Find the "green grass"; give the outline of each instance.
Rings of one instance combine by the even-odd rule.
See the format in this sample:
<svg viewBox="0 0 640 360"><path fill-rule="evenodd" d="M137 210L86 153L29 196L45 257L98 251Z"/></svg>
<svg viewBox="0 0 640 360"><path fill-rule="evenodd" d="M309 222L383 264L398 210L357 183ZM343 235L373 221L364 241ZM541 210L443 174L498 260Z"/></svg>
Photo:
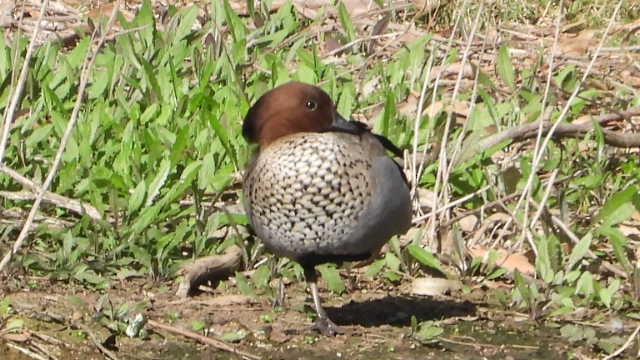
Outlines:
<svg viewBox="0 0 640 360"><path fill-rule="evenodd" d="M181 262L220 251L235 243L244 248L247 270L268 254L244 230L248 222L239 205L238 179L252 150L241 137L241 122L251 103L271 87L294 79L318 84L330 94L342 115L365 115L375 130L411 152L414 135L415 108L407 115L398 109L410 97L420 93L431 64L460 62L465 46L455 48L446 55L436 49L423 18L411 19L424 35L376 54L356 45L336 59L323 57L323 37L310 30L317 23L303 18L288 4L271 13L254 9L265 23L256 28L252 18L237 16L225 2L212 1L210 17L199 30L192 29L198 15L197 8L170 9L165 29L160 29L147 2L131 22L119 19L125 31L106 44L97 57L77 124L50 191L94 205L105 218L101 222L49 205L42 207L43 216L68 220L74 225L60 229L40 225L16 260L12 268L101 288L118 277L143 276L161 280L174 278ZM494 54L495 71L480 73L475 97L472 88L463 89L458 99L475 102L464 128L454 123L448 135L449 152L464 150L464 159L448 171L449 200L461 198L489 186L487 190L456 207L456 215L523 189L530 175L533 180L530 198L539 204L546 197L544 181L553 170L559 182L547 198L544 213L530 229L538 254L534 261L538 281L530 281L517 273L510 276L492 266L466 259L467 266L443 265L425 229L404 248L396 239L385 256L371 265L368 274L396 284L428 270L466 279L475 274L514 282L511 301L535 317L557 318L584 307L613 310L637 318L637 301L628 280L596 268L604 261L621 269L631 279L640 277L632 252L638 243L619 230L640 208L640 165L635 154L610 151L598 129L582 138L550 143L538 169L532 175L533 146L518 147L516 143L504 142L486 150L475 147L490 126L500 130L536 120L541 113L546 74L539 72L541 57L533 68L520 66L510 55L507 41ZM80 69L91 43L88 37L69 50L48 42L35 52L20 107L29 111L15 120L3 164L40 184L46 176L77 97ZM640 99L628 90L603 91L588 80L573 103L565 121L570 122L585 114L607 113L640 104ZM6 44L0 35L0 108L5 109L28 43L23 37ZM571 91L578 85L584 68L562 63L553 73L556 85L548 98L552 121L558 117ZM431 148L443 135L448 114L443 111L418 118L418 151ZM238 289L247 293L268 288L272 264L262 264L252 279L236 275ZM340 38L346 43L360 37L345 7L339 7ZM413 183L422 188L435 189L438 169L434 162ZM18 225L0 225L0 247L4 253L19 230ZM344 291L335 267L327 266L321 269L332 291ZM552 213L565 222L580 240L576 245L550 219ZM3 209L28 210L32 202L0 199ZM22 186L0 173L0 190L19 191ZM507 228L501 244L519 242L521 228ZM504 205L520 223L526 213L511 200ZM283 266L280 272L293 278L301 273L293 264ZM450 97L452 91L439 89L434 100ZM456 223L450 230L466 241ZM409 13L392 12L396 22ZM434 90L431 83L427 91L428 107ZM541 8L528 3L528 10L540 12ZM639 11L627 3L626 14ZM506 168L513 166L517 170L507 177ZM489 8L484 25L490 26ZM529 220L536 209L529 207ZM499 160L505 154L511 163ZM459 135L465 139L456 146Z"/></svg>

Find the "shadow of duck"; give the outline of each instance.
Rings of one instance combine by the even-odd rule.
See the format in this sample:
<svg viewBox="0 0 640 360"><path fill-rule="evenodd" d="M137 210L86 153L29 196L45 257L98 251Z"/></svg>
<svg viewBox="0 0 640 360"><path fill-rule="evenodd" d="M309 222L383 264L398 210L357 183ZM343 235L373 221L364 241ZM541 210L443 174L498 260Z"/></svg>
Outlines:
<svg viewBox="0 0 640 360"><path fill-rule="evenodd" d="M466 300L461 302L446 300L438 300L426 297L412 296L387 296L379 299L372 299L359 302L353 301L338 307L327 307L326 311L329 316L337 325L358 325L366 327L372 327L386 324L396 326L409 326L413 315L419 321L435 320L444 318L475 315L477 306Z"/></svg>

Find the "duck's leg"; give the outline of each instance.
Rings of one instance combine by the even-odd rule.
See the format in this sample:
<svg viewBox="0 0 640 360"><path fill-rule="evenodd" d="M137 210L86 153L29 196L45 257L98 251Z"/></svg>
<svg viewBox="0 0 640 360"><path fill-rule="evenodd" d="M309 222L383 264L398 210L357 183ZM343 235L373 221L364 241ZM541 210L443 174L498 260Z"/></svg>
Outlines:
<svg viewBox="0 0 640 360"><path fill-rule="evenodd" d="M339 333L343 332L337 325L330 320L322 306L317 285L317 274L314 267L304 267L304 271L306 280L309 285L311 291L315 309L317 314L317 318L313 326L313 329L318 330L322 335L329 336L334 336Z"/></svg>
<svg viewBox="0 0 640 360"><path fill-rule="evenodd" d="M286 297L285 290L284 282L282 276L280 276L279 279L277 292L274 298L272 305L273 308L284 307L285 305L285 301Z"/></svg>
<svg viewBox="0 0 640 360"><path fill-rule="evenodd" d="M286 296L285 291L285 287L283 277L280 273L279 269L281 268L277 259L272 258L269 263L270 263L271 277L278 277L278 284L277 289L272 302L272 308L284 307L285 305Z"/></svg>

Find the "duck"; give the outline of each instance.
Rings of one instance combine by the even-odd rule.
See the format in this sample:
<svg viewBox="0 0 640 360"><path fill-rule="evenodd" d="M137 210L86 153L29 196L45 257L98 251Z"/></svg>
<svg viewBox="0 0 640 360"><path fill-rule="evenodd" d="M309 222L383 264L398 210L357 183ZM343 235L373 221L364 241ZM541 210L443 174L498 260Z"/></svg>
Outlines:
<svg viewBox="0 0 640 360"><path fill-rule="evenodd" d="M343 331L328 316L322 305L317 284L318 276L315 267L320 264L367 260L377 255L382 247L391 237L405 233L410 228L412 212L409 185L402 168L388 153L402 158L402 151L385 137L374 133L362 122L347 120L339 114L329 95L319 87L302 82L292 81L267 91L251 106L243 120L242 134L248 143L257 145L243 176L243 205L254 233L271 253L279 257L286 257L300 264L310 290L317 317L312 327L324 335L333 336Z"/></svg>

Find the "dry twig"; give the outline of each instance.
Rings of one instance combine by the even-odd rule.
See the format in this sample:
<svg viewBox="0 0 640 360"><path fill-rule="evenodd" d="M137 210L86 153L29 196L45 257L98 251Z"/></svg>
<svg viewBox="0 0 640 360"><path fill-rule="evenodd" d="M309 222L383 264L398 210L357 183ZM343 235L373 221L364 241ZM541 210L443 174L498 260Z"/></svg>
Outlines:
<svg viewBox="0 0 640 360"><path fill-rule="evenodd" d="M79 328L83 331L88 334L91 340L94 344L99 350L101 352L109 359L112 360L118 360L119 358L112 351L108 350L91 330L86 326L82 324L77 324L78 328Z"/></svg>
<svg viewBox="0 0 640 360"><path fill-rule="evenodd" d="M230 275L240 265L242 258L242 249L234 244L226 250L223 254L200 258L192 262L187 263L182 270L185 274L177 292L177 296L184 298L188 296L194 289L210 280Z"/></svg>
<svg viewBox="0 0 640 360"><path fill-rule="evenodd" d="M22 353L31 358L38 360L48 360L47 358L32 351L26 348L19 346L16 344L9 342L6 345Z"/></svg>
<svg viewBox="0 0 640 360"><path fill-rule="evenodd" d="M533 122L510 128L485 138L478 142L476 146L477 152L469 153L468 156L459 158L459 162L462 162L482 151L490 148L505 141L521 141L533 138L538 135L538 129L541 129L543 135L551 131L554 123L542 118L540 121ZM594 129L594 122L602 125L612 121L619 120L628 119L635 116L640 116L640 107L635 107L628 110L599 116L594 118L592 122L586 122L578 124L566 123L557 124L552 137L556 138L577 137L583 137L585 134ZM603 130L605 144L606 143L613 146L624 147L635 147L640 146L640 134L621 134L623 133L607 130Z"/></svg>
<svg viewBox="0 0 640 360"><path fill-rule="evenodd" d="M102 216L98 210L92 205L54 193L47 191L43 191L43 200L59 207L64 208L77 213L81 215L86 214L94 220L102 220ZM24 187L28 188L33 192L16 192L0 191L0 196L15 200L29 200L34 199L37 192L42 191L39 186L16 171L4 165L0 165L0 172L4 173L9 176Z"/></svg>
<svg viewBox="0 0 640 360"><path fill-rule="evenodd" d="M611 354L605 357L604 360L608 360L612 359L616 357L626 350L632 343L633 341L637 336L640 331L640 326L638 326L627 340L624 345Z"/></svg>
<svg viewBox="0 0 640 360"><path fill-rule="evenodd" d="M261 359L261 357L239 350L234 347L227 344L219 340L204 336L193 332L178 328L152 320L148 320L148 324L152 327L158 329L166 331L192 339L200 342L204 344L209 345L221 350L242 356L242 357L250 359L255 360Z"/></svg>

